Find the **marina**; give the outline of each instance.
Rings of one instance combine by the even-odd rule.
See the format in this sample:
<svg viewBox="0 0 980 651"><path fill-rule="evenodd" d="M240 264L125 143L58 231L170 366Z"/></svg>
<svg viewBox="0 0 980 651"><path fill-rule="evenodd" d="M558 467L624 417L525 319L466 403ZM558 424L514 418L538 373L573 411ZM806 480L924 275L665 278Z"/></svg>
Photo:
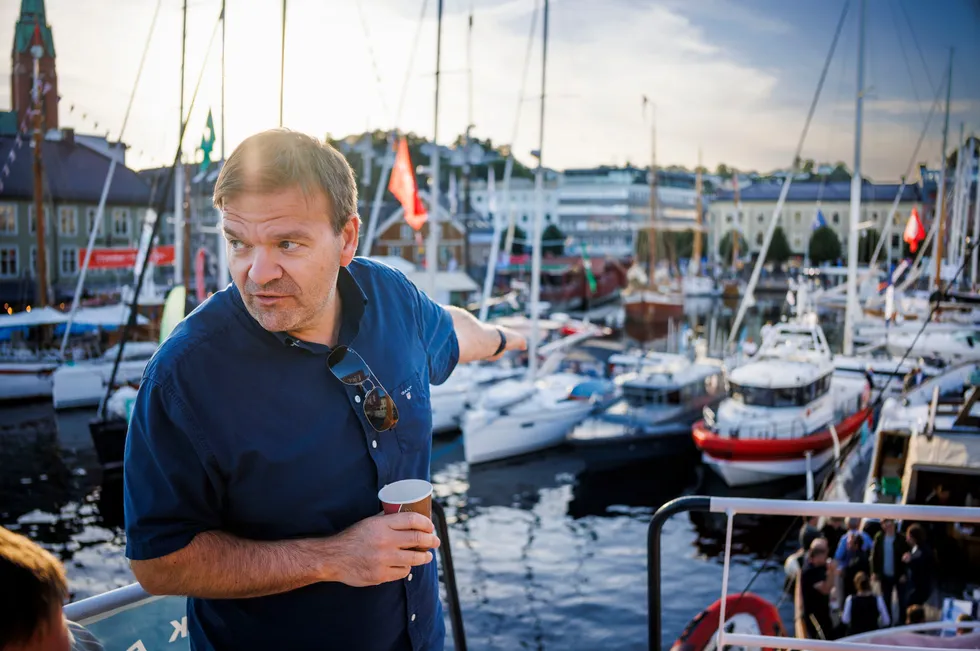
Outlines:
<svg viewBox="0 0 980 651"><path fill-rule="evenodd" d="M11 109L0 116L0 532L0 570L21 562L3 543L22 534L43 559L65 569L63 616L113 651L261 644L368 646L469 649L805 649L833 651L980 647L980 139L967 132L953 56L920 55L929 90L899 143L908 164L898 183L871 181L869 162L883 157L876 98L882 25L915 39L921 25L887 21L864 0L821 9L820 46L805 51L810 68L829 44L820 72L793 101L802 123L783 128L775 151L786 166L763 174L705 165L700 141L694 168L673 164L684 121L667 88L633 90L634 118L616 127L635 161L574 168L567 146L569 97L561 93L581 10L541 0L520 8L423 1L398 109L391 113L370 28L393 8L356 6L370 67L389 124L337 139L287 131L287 33L305 33L312 9L280 4L278 130L259 131L225 151L225 112L241 120L241 103L225 101L226 2L205 2L213 23L197 8L156 6L118 136L86 134L58 123L76 110L58 94L52 22L68 10L40 0L21 0L14 19ZM144 70L162 7L164 20L182 20L179 65L179 130L157 164L138 171L124 136ZM498 77L474 75L474 20L501 21L500 14L529 23L512 138L476 139L474 89ZM853 109L854 128L833 127L853 148L849 162L832 165L810 128L827 125L827 110ZM459 136L440 134L440 110L468 115ZM413 66L417 48L432 40L435 74ZM188 18L193 32L211 26L210 38L187 58ZM535 124L518 138L525 103L533 100ZM468 98L445 95L465 72ZM342 614L310 622L310 605ZM232 43L254 27L230 24ZM419 85L433 104L409 99Z"/></svg>

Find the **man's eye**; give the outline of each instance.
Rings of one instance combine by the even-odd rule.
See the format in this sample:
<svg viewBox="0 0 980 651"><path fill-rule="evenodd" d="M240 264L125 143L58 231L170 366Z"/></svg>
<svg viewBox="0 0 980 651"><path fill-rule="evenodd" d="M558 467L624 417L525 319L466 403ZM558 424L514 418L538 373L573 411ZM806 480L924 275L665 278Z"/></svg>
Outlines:
<svg viewBox="0 0 980 651"><path fill-rule="evenodd" d="M280 248L287 251L294 251L299 246L297 243L289 241L282 241L279 245Z"/></svg>
<svg viewBox="0 0 980 651"><path fill-rule="evenodd" d="M230 245L233 250L238 250L244 247L244 243L240 240L232 239L228 241Z"/></svg>

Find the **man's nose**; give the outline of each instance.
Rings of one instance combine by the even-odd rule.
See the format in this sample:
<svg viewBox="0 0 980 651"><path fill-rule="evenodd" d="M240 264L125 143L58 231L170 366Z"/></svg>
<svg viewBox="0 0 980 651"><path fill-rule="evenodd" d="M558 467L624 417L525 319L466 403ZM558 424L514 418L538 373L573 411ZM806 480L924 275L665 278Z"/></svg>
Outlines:
<svg viewBox="0 0 980 651"><path fill-rule="evenodd" d="M267 251L261 247L257 247L254 251L252 262L249 270L248 277L255 283L259 285L264 285L272 281L279 279L282 275L282 270L277 261L275 254Z"/></svg>

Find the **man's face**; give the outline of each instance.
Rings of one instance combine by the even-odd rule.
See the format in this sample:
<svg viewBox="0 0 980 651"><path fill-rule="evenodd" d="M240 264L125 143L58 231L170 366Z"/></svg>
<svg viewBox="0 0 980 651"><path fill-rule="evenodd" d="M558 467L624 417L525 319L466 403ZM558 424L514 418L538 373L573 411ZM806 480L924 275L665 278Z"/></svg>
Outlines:
<svg viewBox="0 0 980 651"><path fill-rule="evenodd" d="M227 242L230 273L250 314L268 331L288 332L302 338L303 333L315 328L333 302L339 268L350 263L357 248L359 221L351 218L340 235L334 232L330 203L320 190L308 196L298 186L268 193L243 193L226 200L223 212L223 225Z"/></svg>
<svg viewBox="0 0 980 651"><path fill-rule="evenodd" d="M886 535L894 535L895 531L895 524L893 520L889 520L885 519L887 520L882 520L882 528Z"/></svg>

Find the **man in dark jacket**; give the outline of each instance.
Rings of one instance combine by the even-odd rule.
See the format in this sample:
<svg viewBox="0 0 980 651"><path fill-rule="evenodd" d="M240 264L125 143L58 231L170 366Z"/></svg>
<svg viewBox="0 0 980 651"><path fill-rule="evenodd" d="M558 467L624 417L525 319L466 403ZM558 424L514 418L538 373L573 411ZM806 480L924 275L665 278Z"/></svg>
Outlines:
<svg viewBox="0 0 980 651"><path fill-rule="evenodd" d="M897 594L899 613L904 613L906 609L904 585L906 581L907 567L903 559L909 548L904 538L896 532L895 520L884 518L881 522L882 530L877 533L873 542L870 562L872 573L872 580L880 585L881 594L890 614L892 607L893 593ZM899 618L892 618L892 621L899 621Z"/></svg>
<svg viewBox="0 0 980 651"><path fill-rule="evenodd" d="M919 524L913 524L906 533L906 540L912 550L903 555L903 561L909 568L909 586L907 602L912 605L921 605L927 602L933 591L935 566L933 553L926 543L925 531Z"/></svg>

